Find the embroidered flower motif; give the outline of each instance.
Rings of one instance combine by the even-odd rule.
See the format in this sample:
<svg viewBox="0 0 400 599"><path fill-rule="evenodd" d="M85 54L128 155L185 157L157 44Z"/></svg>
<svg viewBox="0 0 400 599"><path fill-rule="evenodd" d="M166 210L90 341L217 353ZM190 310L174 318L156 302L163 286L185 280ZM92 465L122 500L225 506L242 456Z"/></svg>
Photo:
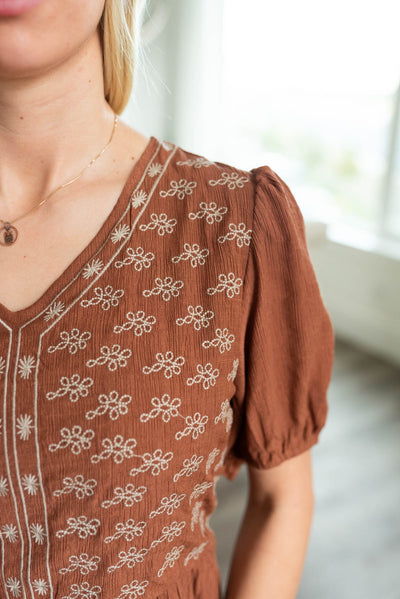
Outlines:
<svg viewBox="0 0 400 599"><path fill-rule="evenodd" d="M33 356L29 355L30 356L24 356L19 360L18 367L20 376L25 379L29 378L31 372L35 366L35 360Z"/></svg>
<svg viewBox="0 0 400 599"><path fill-rule="evenodd" d="M135 599L144 595L146 587L149 585L149 581L147 580L140 582L136 579L127 584L124 584L121 588L121 593L114 599Z"/></svg>
<svg viewBox="0 0 400 599"><path fill-rule="evenodd" d="M198 456L195 454L189 459L185 459L183 462L183 468L179 472L175 474L173 479L175 483L180 477L185 475L190 476L199 469L199 467L204 458L202 456Z"/></svg>
<svg viewBox="0 0 400 599"><path fill-rule="evenodd" d="M200 412L196 412L193 417L191 416L186 416L185 420L186 428L182 431L178 431L175 435L175 439L179 440L183 437L191 434L193 439L197 439L200 434L204 433L205 429L205 425L208 421L208 415L201 416Z"/></svg>
<svg viewBox="0 0 400 599"><path fill-rule="evenodd" d="M133 398L129 395L122 395L120 398L117 390L112 390L109 395L101 394L98 399L100 406L94 410L86 412L85 418L92 419L99 415L104 415L108 410L110 419L114 420L118 419L120 415L124 415L128 413L128 405Z"/></svg>
<svg viewBox="0 0 400 599"><path fill-rule="evenodd" d="M90 263L86 264L83 270L83 275L82 273L83 278L87 279L100 274L104 266L103 261L98 258L94 258Z"/></svg>
<svg viewBox="0 0 400 599"><path fill-rule="evenodd" d="M129 236L130 229L128 225L124 223L117 226L114 230L111 236L111 241L115 244L125 239Z"/></svg>
<svg viewBox="0 0 400 599"><path fill-rule="evenodd" d="M148 333L152 331L153 326L156 322L156 318L152 315L145 317L145 313L142 309L135 313L129 311L126 316L127 320L123 325L115 325L113 329L114 333L119 333L123 331L130 331L133 327L133 331L136 336L140 336L144 333Z"/></svg>
<svg viewBox="0 0 400 599"><path fill-rule="evenodd" d="M204 218L208 224L213 224L216 222L221 222L223 214L227 213L228 209L226 206L218 207L217 203L211 201L209 205L203 201L199 203L200 210L196 212L188 212L188 219L193 220Z"/></svg>
<svg viewBox="0 0 400 599"><path fill-rule="evenodd" d="M184 286L184 282L180 280L173 282L172 277L167 276L162 279L158 277L155 280L155 287L150 290L143 290L143 294L145 297L149 297L152 295L158 295L162 292L162 299L165 301L169 301L172 297L176 297L180 294L178 290Z"/></svg>
<svg viewBox="0 0 400 599"><path fill-rule="evenodd" d="M147 195L143 190L139 190L134 192L131 197L131 201L133 208L137 208L142 205L147 201Z"/></svg>
<svg viewBox="0 0 400 599"><path fill-rule="evenodd" d="M217 328L215 332L217 337L211 340L206 340L202 342L202 347L206 348L218 347L221 354L227 351L231 351L232 345L235 340L234 334L230 334L227 328L222 329Z"/></svg>
<svg viewBox="0 0 400 599"><path fill-rule="evenodd" d="M135 547L130 547L127 552L121 551L118 553L119 561L114 565L108 567L106 571L111 572L125 565L129 568L133 568L137 563L143 562L144 557L146 556L149 551L146 547L139 550Z"/></svg>
<svg viewBox="0 0 400 599"><path fill-rule="evenodd" d="M97 599L101 591L101 587L97 585L90 586L89 582L83 582L79 584L75 583L71 584L70 593L66 596L61 597L61 599Z"/></svg>
<svg viewBox="0 0 400 599"><path fill-rule="evenodd" d="M110 500L106 500L101 503L101 507L108 508L119 503L123 502L126 507L132 507L135 502L139 502L143 500L143 496L147 491L147 487L141 486L136 488L132 483L128 483L125 487L125 491L122 487L116 487L114 490L114 498Z"/></svg>
<svg viewBox="0 0 400 599"><path fill-rule="evenodd" d="M64 302L60 301L55 301L49 308L45 313L44 318L45 322L55 318L59 317L63 312L65 308Z"/></svg>
<svg viewBox="0 0 400 599"><path fill-rule="evenodd" d="M209 542L208 540L201 543L198 547L194 547L186 556L184 561L184 565L186 566L190 559L195 559L197 560L200 555L203 551L205 547Z"/></svg>
<svg viewBox="0 0 400 599"><path fill-rule="evenodd" d="M21 593L21 584L19 580L15 577L9 577L8 579L7 577L7 581L6 585L10 591L13 597L20 597Z"/></svg>
<svg viewBox="0 0 400 599"><path fill-rule="evenodd" d="M56 392L46 392L46 398L51 401L57 397L62 397L68 394L68 398L70 402L76 402L81 397L87 397L89 393L89 387L93 385L93 378L87 377L81 380L80 374L75 373L69 378L65 376L61 377L60 382L61 387Z"/></svg>
<svg viewBox="0 0 400 599"><path fill-rule="evenodd" d="M53 496L59 496L63 494L67 494L75 491L75 497L78 499L82 499L87 496L92 496L94 493L94 489L97 485L97 481L94 479L89 479L85 482L83 475L77 475L73 478L69 477L64 477L62 483L63 481L64 489L58 489L53 491Z"/></svg>
<svg viewBox="0 0 400 599"><path fill-rule="evenodd" d="M176 324L180 326L184 324L189 324L193 323L194 329L198 331L209 326L211 320L215 315L213 311L209 310L205 311L202 305L197 305L195 308L191 304L187 308L189 315L184 318L176 318Z"/></svg>
<svg viewBox="0 0 400 599"><path fill-rule="evenodd" d="M185 243L184 246L185 251L178 256L173 256L170 260L174 263L178 263L182 260L190 260L190 264L194 269L198 264L203 265L205 264L205 258L209 255L209 251L206 247L200 250L199 244L195 243L191 245L189 243Z"/></svg>
<svg viewBox="0 0 400 599"><path fill-rule="evenodd" d="M194 158L186 160L187 161L177 161L176 164L179 165L186 165L191 166L198 169L202 167L207 167L215 164L215 162L209 160L202 156L198 156Z"/></svg>
<svg viewBox="0 0 400 599"><path fill-rule="evenodd" d="M96 535L101 521L93 517L90 521L86 515L82 515L76 518L74 517L68 517L67 520L68 527L64 530L58 530L55 535L60 538L70 534L77 533L80 539L86 539L90 535Z"/></svg>
<svg viewBox="0 0 400 599"><path fill-rule="evenodd" d="M166 213L161 213L158 215L152 212L150 216L151 222L147 223L148 224L143 223L139 225L139 229L142 231L157 229L158 235L162 236L166 233L173 233L177 224L177 219L173 218L169 219Z"/></svg>
<svg viewBox="0 0 400 599"><path fill-rule="evenodd" d="M115 261L114 264L115 268L122 268L123 266L127 266L134 262L134 266L135 270L140 271L144 268L149 268L151 265L151 261L155 259L155 255L151 252L144 254L144 250L142 247L138 247L135 251L133 248L128 247L126 252L129 256L121 261Z"/></svg>
<svg viewBox="0 0 400 599"><path fill-rule="evenodd" d="M18 534L16 526L13 524L4 524L2 527L2 536L4 536L8 541L12 543L16 542L18 538Z"/></svg>
<svg viewBox="0 0 400 599"><path fill-rule="evenodd" d="M80 334L79 329L73 328L69 334L67 331L63 331L59 334L62 341L55 346L49 346L48 351L50 353L67 348L70 354L75 354L78 350L78 349L82 350L86 348L87 344L86 342L91 338L91 333L87 331Z"/></svg>
<svg viewBox="0 0 400 599"><path fill-rule="evenodd" d="M179 522L179 523L175 520L162 528L162 533L158 538L153 540L150 546L151 549L164 542L171 542L177 537L181 535L183 530L186 525L186 521L182 520L184 521Z"/></svg>
<svg viewBox="0 0 400 599"><path fill-rule="evenodd" d="M27 414L19 416L16 422L17 433L21 439L25 441L29 439L31 431L34 427L31 416Z"/></svg>
<svg viewBox="0 0 400 599"><path fill-rule="evenodd" d="M223 172L220 178L216 180L210 180L209 183L211 186L220 185L227 185L228 189L232 190L237 188L242 188L244 185L244 183L250 181L246 176L241 176L236 172L228 173L230 172Z"/></svg>
<svg viewBox="0 0 400 599"><path fill-rule="evenodd" d="M35 495L39 486L39 483L37 478L36 475L32 474L26 474L21 478L22 485L25 490L28 494Z"/></svg>
<svg viewBox="0 0 400 599"><path fill-rule="evenodd" d="M224 422L226 421L226 432L229 431L233 422L233 410L228 399L225 399L221 404L221 409L220 413L214 419L214 423L216 424L221 421Z"/></svg>
<svg viewBox="0 0 400 599"><path fill-rule="evenodd" d="M0 496L5 496L7 495L9 491L8 487L8 483L7 479L3 476L0 476Z"/></svg>
<svg viewBox="0 0 400 599"><path fill-rule="evenodd" d="M113 440L106 438L102 440L102 446L106 449L100 454L91 456L91 462L96 463L103 459L107 459L113 455L114 462L119 464L125 459L133 457L135 455L133 451L137 444L137 442L134 438L130 438L125 441L121 435L116 435Z"/></svg>
<svg viewBox="0 0 400 599"><path fill-rule="evenodd" d="M100 287L96 287L94 290L95 296L89 300L84 299L79 303L83 307L94 306L99 304L104 311L109 310L111 306L116 308L119 304L119 298L123 297L124 293L124 289L119 289L114 291L112 285L107 285L104 290Z"/></svg>
<svg viewBox="0 0 400 599"><path fill-rule="evenodd" d="M174 355L172 351L167 351L165 355L160 352L159 351L156 355L157 362L151 367L147 366L143 366L142 370L144 374L149 374L153 372L157 372L164 369L164 375L166 378L170 378L174 375L179 375L181 372L181 367L185 362L184 356L178 356L174 361Z"/></svg>
<svg viewBox="0 0 400 599"><path fill-rule="evenodd" d="M78 570L81 575L86 575L93 571L98 570L98 564L101 560L100 556L95 555L90 558L87 553L82 553L78 556L74 556L76 555L69 556L70 565L67 567L59 569L59 573L64 574Z"/></svg>
<svg viewBox="0 0 400 599"><path fill-rule="evenodd" d="M151 475L158 476L162 470L166 470L169 466L168 462L172 460L173 456L173 452L167 452L163 454L163 449L156 449L152 454L146 453L141 456L143 463L139 468L132 468L129 472L130 476L135 476L139 474L147 471L151 468Z"/></svg>
<svg viewBox="0 0 400 599"><path fill-rule="evenodd" d="M32 581L32 585L35 591L41 596L42 596L46 595L49 588L48 582L44 579L37 579Z"/></svg>
<svg viewBox="0 0 400 599"><path fill-rule="evenodd" d="M240 288L243 282L239 277L235 278L235 273L231 272L226 275L221 273L218 277L220 282L214 289L213 287L207 288L207 292L209 295L213 295L218 292L226 291L226 295L231 298L235 295L239 294Z"/></svg>
<svg viewBox="0 0 400 599"><path fill-rule="evenodd" d="M162 171L162 164L158 163L153 163L148 167L147 171L149 176L153 178L155 176L161 173Z"/></svg>
<svg viewBox="0 0 400 599"><path fill-rule="evenodd" d="M153 518L157 515L159 515L165 512L170 516L173 512L173 511L179 508L183 500L186 496L185 492L178 495L178 494L174 492L168 497L166 496L162 498L160 502L160 506L155 510L151 511L148 518Z"/></svg>
<svg viewBox="0 0 400 599"><path fill-rule="evenodd" d="M228 227L230 232L224 235L218 237L218 242L222 244L223 243L228 240L236 240L237 247L249 246L250 243L252 230L250 228L248 231L245 223L240 223L237 227L234 223L230 223Z"/></svg>
<svg viewBox="0 0 400 599"><path fill-rule="evenodd" d="M173 180L169 182L171 186L168 191L161 190L159 193L161 197L165 198L164 197L177 195L179 200L183 200L186 195L192 195L193 189L197 187L197 181L191 181L189 182L185 179L180 179L179 182Z"/></svg>
<svg viewBox="0 0 400 599"><path fill-rule="evenodd" d="M62 428L60 432L62 439L58 444L54 443L48 445L49 451L53 452L59 449L70 446L72 452L76 455L80 454L82 449L89 449L91 446L91 439L93 439L95 435L94 430L88 429L83 432L81 425L74 425L71 430L65 427Z"/></svg>
<svg viewBox="0 0 400 599"><path fill-rule="evenodd" d="M196 383L202 383L204 389L209 389L210 385L215 387L217 377L218 377L220 372L218 368L213 368L212 364L209 361L204 367L198 363L196 368L199 374L198 374L193 378L189 377L186 381L187 385L192 385Z"/></svg>
<svg viewBox="0 0 400 599"><path fill-rule="evenodd" d="M101 356L96 359L91 359L86 362L86 366L91 367L96 365L100 365L107 364L109 371L115 371L119 365L121 367L126 367L127 363L127 358L131 357L132 351L128 349L121 350L121 346L115 343L111 348L107 346L101 346L100 351Z"/></svg>
<svg viewBox="0 0 400 599"><path fill-rule="evenodd" d="M128 519L126 523L117 523L115 526L116 532L111 536L106 537L104 540L105 543L109 543L123 536L126 541L131 542L133 541L135 537L142 536L147 525L145 521L141 521L136 523L134 519Z"/></svg>
<svg viewBox="0 0 400 599"><path fill-rule="evenodd" d="M33 523L29 526L32 537L37 544L43 544L46 534L42 525L38 523Z"/></svg>
<svg viewBox="0 0 400 599"><path fill-rule="evenodd" d="M164 572L164 570L168 567L172 568L181 554L184 549L185 545L180 545L182 546L177 546L173 547L171 551L166 554L164 562L162 566L158 571L157 573L158 577L161 577Z"/></svg>

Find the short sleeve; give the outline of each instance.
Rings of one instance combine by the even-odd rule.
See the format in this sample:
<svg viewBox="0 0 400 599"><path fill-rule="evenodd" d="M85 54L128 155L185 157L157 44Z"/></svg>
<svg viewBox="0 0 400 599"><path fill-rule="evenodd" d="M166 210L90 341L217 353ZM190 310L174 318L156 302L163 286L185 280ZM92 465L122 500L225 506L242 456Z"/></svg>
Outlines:
<svg viewBox="0 0 400 599"><path fill-rule="evenodd" d="M243 279L243 324L235 383L236 391L230 402L233 412L232 439L224 460L225 475L232 480L244 461L253 466L264 469L276 466L285 460L301 453L317 443L319 434L326 422L328 410L327 393L331 377L334 357L334 330L322 297L307 247L304 220L299 207L287 184L267 165L250 170L253 180L253 214L248 256Z"/></svg>

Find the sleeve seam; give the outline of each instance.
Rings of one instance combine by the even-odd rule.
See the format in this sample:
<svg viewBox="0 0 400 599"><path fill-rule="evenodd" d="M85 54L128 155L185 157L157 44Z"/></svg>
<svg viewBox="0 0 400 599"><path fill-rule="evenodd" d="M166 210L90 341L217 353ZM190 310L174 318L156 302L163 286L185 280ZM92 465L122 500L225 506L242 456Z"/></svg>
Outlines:
<svg viewBox="0 0 400 599"><path fill-rule="evenodd" d="M252 213L251 232L249 247L247 254L246 262L244 270L243 279L242 307L244 302L245 292L245 288L249 261L253 246L254 232L254 217L257 199L257 185L255 169L251 169L249 172L251 173L251 179L253 183L253 199L254 197Z"/></svg>

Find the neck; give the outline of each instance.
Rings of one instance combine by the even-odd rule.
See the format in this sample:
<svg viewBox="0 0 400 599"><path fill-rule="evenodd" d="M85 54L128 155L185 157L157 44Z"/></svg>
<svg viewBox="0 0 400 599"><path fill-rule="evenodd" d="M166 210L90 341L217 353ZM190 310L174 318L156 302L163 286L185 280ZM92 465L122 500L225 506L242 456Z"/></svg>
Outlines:
<svg viewBox="0 0 400 599"><path fill-rule="evenodd" d="M114 113L104 98L101 54L95 46L99 41L97 36L91 39L90 45L51 71L36 77L0 80L0 219L11 220L28 210L56 188L76 176L108 141L113 127ZM96 167L96 163L81 176L90 178L90 171Z"/></svg>

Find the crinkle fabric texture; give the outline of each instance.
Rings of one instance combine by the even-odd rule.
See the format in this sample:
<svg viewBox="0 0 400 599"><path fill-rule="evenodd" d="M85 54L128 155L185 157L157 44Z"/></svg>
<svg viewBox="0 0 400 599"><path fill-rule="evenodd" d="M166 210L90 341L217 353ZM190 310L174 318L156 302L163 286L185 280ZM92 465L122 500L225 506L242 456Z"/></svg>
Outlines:
<svg viewBox="0 0 400 599"><path fill-rule="evenodd" d="M94 238L34 304L14 313L0 303L0 385L2 394L0 467L1 597L60 599L221 599L221 583L216 558L216 543L208 521L217 504L216 484L221 474L233 480L243 462L259 468L268 469L310 448L316 442L328 415L327 393L333 363L334 333L308 253L302 214L289 188L269 166L260 166L249 171L211 160L153 136L136 162L116 203Z"/></svg>

